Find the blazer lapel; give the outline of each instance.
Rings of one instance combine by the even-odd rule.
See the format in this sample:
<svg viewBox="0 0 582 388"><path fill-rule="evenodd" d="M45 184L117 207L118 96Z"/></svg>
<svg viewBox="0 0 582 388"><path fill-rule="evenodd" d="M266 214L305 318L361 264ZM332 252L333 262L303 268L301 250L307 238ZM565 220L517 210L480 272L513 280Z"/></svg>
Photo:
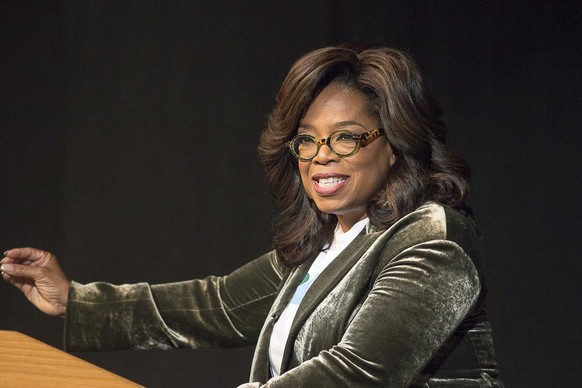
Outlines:
<svg viewBox="0 0 582 388"><path fill-rule="evenodd" d="M378 233L366 234L366 228L344 250L337 258L335 258L313 283L303 298L293 322L282 361L282 372L286 371L293 348L296 335L306 320L313 311L353 266L364 254L378 236ZM300 282L299 280L295 283L290 282L289 287L291 290L290 295L281 302L286 302L280 306L281 311L285 308ZM311 263L309 261L302 272L303 276L297 276L301 280L308 270Z"/></svg>
<svg viewBox="0 0 582 388"><path fill-rule="evenodd" d="M268 317L261 331L255 350L251 370L250 381L266 381L269 377L269 360L268 351L271 337L274 325L294 294L297 287L301 282L308 270L313 260L310 260L293 270L284 282L278 296L273 304Z"/></svg>

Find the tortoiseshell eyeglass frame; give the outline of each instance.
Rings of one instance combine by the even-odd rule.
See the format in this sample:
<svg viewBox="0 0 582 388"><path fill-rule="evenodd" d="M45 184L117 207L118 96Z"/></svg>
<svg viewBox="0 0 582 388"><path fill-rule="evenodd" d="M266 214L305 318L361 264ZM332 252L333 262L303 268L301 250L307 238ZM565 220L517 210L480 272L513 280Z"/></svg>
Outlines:
<svg viewBox="0 0 582 388"><path fill-rule="evenodd" d="M343 129L332 132L329 137L325 138L319 139L307 134L301 134L297 135L292 139L286 143L292 154L299 160L306 162L310 161L317 156L322 145L327 145L332 152L342 158L353 155L358 152L360 148L368 145L385 134L385 130L382 128L378 128L366 132L362 134L355 134L349 130ZM356 144L353 150L348 153L341 153L336 151L331 144L331 139L339 133L349 133ZM307 158L301 157L296 149L295 143L301 138L312 140L317 147L317 148L312 157Z"/></svg>

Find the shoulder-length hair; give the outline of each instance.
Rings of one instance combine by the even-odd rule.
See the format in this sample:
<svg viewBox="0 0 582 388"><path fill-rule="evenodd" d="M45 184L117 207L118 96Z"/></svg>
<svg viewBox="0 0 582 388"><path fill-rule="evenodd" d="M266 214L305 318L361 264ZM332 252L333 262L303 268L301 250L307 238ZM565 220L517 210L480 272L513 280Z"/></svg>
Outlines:
<svg viewBox="0 0 582 388"><path fill-rule="evenodd" d="M354 49L346 47L327 47L308 53L295 63L284 80L276 98L276 103L260 139L259 154L265 169L267 183L281 210L274 224L274 247L280 260L288 266L296 266L314 257L331 242L337 221L337 216L320 212L302 187L297 161L285 145L296 133L300 121L315 98L330 82L338 82L367 96L369 112L379 120L397 157L381 190L368 202L367 211L371 224L379 230L385 230L395 222L427 201L433 201L468 213L463 201L468 193L470 171L466 163L452 152L446 144L446 129L441 117L442 111L430 94L414 61L403 52L389 48Z"/></svg>

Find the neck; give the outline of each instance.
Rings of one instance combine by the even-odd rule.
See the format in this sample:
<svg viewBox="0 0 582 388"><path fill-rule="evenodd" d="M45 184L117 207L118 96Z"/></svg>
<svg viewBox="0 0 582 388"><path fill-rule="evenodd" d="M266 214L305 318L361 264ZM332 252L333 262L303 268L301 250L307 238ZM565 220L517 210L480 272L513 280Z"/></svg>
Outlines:
<svg viewBox="0 0 582 388"><path fill-rule="evenodd" d="M369 216L365 213L354 217L355 216L350 217L350 216L346 214L344 215L339 215L337 216L339 225L342 229L343 233L348 231L358 222L368 217Z"/></svg>

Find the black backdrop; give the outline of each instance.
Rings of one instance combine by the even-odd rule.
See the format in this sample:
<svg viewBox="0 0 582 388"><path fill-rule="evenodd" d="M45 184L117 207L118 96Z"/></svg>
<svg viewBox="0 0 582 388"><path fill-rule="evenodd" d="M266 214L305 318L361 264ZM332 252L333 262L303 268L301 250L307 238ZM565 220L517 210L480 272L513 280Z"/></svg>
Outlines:
<svg viewBox="0 0 582 388"><path fill-rule="evenodd" d="M581 313L579 276L581 256L577 245L582 229L578 204L580 197L581 48L580 7L575 2L435 1L33 1L0 1L0 248L33 245L56 252L70 277L80 282L104 280L116 283L173 281L226 273L270 248L270 224L276 210L266 187L254 149L280 82L293 61L305 52L325 45L356 40L381 43L411 52L440 96L445 108L451 143L474 167L470 202L485 233L484 243L490 292L488 312L493 325L500 367L508 387L576 386L580 384ZM128 351L77 354L85 359L148 386L234 386L247 378L252 348L225 350ZM0 329L19 330L60 348L63 320L45 317L26 302L14 288L0 284Z"/></svg>

